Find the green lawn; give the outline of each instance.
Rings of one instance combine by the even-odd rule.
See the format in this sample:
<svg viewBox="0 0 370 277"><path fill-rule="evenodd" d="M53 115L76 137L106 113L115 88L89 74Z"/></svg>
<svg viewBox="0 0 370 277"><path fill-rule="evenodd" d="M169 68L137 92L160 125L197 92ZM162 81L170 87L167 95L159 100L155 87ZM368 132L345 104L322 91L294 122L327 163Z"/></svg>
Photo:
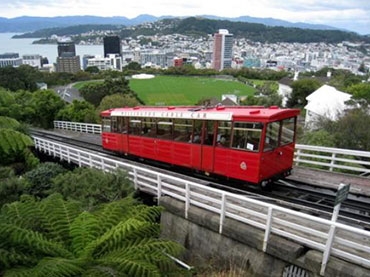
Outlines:
<svg viewBox="0 0 370 277"><path fill-rule="evenodd" d="M218 98L221 102L221 96L224 94L234 94L238 96L245 96L254 94L255 89L240 82L234 81L203 77L196 77L156 76L155 78L149 79L130 79L130 88L136 92L140 98L144 101L146 105L193 105L203 98Z"/></svg>

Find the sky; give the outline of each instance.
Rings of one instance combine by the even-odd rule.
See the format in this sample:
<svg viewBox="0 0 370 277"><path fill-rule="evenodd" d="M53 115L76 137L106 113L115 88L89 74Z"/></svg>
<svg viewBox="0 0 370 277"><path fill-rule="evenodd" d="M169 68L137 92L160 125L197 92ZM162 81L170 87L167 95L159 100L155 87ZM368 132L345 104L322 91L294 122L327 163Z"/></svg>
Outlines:
<svg viewBox="0 0 370 277"><path fill-rule="evenodd" d="M370 34L370 0L229 0L225 1L197 0L186 0L181 2L174 0L61 0L1 0L0 17L11 18L22 16L38 16L47 17L81 15L91 15L108 17L113 16L123 16L131 19L142 14L147 14L155 16L188 16L211 15L223 17L237 17L241 16L264 17L269 17L294 22L302 22L316 24L323 24L356 32L360 34Z"/></svg>

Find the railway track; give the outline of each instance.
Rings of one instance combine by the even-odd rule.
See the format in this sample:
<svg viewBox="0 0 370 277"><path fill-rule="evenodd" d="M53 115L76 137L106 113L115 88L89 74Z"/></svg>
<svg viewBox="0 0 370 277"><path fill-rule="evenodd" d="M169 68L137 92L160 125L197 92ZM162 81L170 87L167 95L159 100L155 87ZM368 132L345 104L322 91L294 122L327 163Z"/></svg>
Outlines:
<svg viewBox="0 0 370 277"><path fill-rule="evenodd" d="M204 185L212 187L263 201L299 211L327 219L330 219L333 211L336 191L316 186L301 182L280 180L273 184L274 189L271 191L266 191L256 186L250 186L230 181L215 181L201 174L189 176L183 172L170 168L159 167L153 163L145 163L145 167L165 174L169 174ZM362 228L366 230L370 230L370 198L363 196L349 194L348 198L342 203L338 221L353 226ZM135 160L126 158L121 155L104 150L98 142L92 142L87 140L87 135L81 135L78 139L62 133L32 129L31 134L46 138L63 143L79 147L106 155L113 156L123 161L142 166L142 162Z"/></svg>

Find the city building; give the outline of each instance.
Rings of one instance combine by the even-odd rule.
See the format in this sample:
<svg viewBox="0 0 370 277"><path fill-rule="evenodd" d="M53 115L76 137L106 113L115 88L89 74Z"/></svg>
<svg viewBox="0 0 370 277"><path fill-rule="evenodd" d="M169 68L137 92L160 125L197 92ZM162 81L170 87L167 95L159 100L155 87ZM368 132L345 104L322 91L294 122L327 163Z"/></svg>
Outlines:
<svg viewBox="0 0 370 277"><path fill-rule="evenodd" d="M233 35L229 34L228 30L224 29L220 29L219 32L214 34L213 49L213 53L212 68L220 71L226 68L231 68L233 55Z"/></svg>
<svg viewBox="0 0 370 277"><path fill-rule="evenodd" d="M30 55L23 55L22 57L23 61L23 65L24 64L37 68L41 68L42 66L42 59L41 55L37 54L34 54Z"/></svg>
<svg viewBox="0 0 370 277"><path fill-rule="evenodd" d="M96 67L100 70L117 70L122 71L122 67L123 65L121 56L117 54L109 54L105 57L98 56L88 59L87 58L87 63L86 67Z"/></svg>
<svg viewBox="0 0 370 277"><path fill-rule="evenodd" d="M0 67L6 67L8 66L17 67L21 65L22 65L22 58L20 58L18 53L3 53L5 54L0 54Z"/></svg>
<svg viewBox="0 0 370 277"><path fill-rule="evenodd" d="M119 37L117 36L106 36L103 38L104 50L104 57L107 57L109 53L110 54L117 54L120 56L122 56L122 50L121 41Z"/></svg>
<svg viewBox="0 0 370 277"><path fill-rule="evenodd" d="M81 67L80 56L76 55L75 45L74 42L70 41L59 41L58 44L58 53L56 69L57 72L75 73L81 70Z"/></svg>
<svg viewBox="0 0 370 277"><path fill-rule="evenodd" d="M82 61L82 67L84 71L88 66L88 60L90 59L94 59L95 57L95 55L93 55L85 54L84 56L83 54Z"/></svg>

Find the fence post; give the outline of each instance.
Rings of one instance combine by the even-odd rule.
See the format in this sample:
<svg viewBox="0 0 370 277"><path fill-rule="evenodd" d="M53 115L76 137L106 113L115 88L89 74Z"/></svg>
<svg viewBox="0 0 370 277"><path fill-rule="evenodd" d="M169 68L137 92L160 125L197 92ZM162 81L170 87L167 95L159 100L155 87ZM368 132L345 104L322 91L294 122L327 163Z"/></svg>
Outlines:
<svg viewBox="0 0 370 277"><path fill-rule="evenodd" d="M332 173L333 169L334 164L335 166L335 161L336 155L334 152L332 155L332 159L331 159L329 171L331 171Z"/></svg>
<svg viewBox="0 0 370 277"><path fill-rule="evenodd" d="M190 207L190 188L188 183L186 183L185 186L185 218L188 219L188 211Z"/></svg>
<svg viewBox="0 0 370 277"><path fill-rule="evenodd" d="M222 193L221 206L220 215L219 232L221 235L222 231L223 225L225 217L226 201L226 197L225 193Z"/></svg>
<svg viewBox="0 0 370 277"><path fill-rule="evenodd" d="M301 151L301 149L298 149L296 152L296 166L300 165L299 164L300 157Z"/></svg>
<svg viewBox="0 0 370 277"><path fill-rule="evenodd" d="M135 168L133 169L134 177L134 181L133 179L134 183L134 187L136 191L138 189L137 178L137 169Z"/></svg>
<svg viewBox="0 0 370 277"><path fill-rule="evenodd" d="M263 247L263 252L266 252L267 248L267 246L271 230L272 224L272 212L273 210L271 206L268 209L267 220L266 224L266 228L264 236Z"/></svg>
<svg viewBox="0 0 370 277"><path fill-rule="evenodd" d="M158 185L157 190L157 201L158 203L157 202L158 206L160 204L160 200L162 192L162 183L160 175L158 175L157 178Z"/></svg>
<svg viewBox="0 0 370 277"><path fill-rule="evenodd" d="M334 239L336 229L336 225L335 224L339 215L340 208L341 204L348 196L348 194L350 189L350 185L341 183L338 188L336 195L333 213L332 215L331 224L325 249L325 250L323 254L323 259L321 268L320 275L324 276L327 262L329 258L332 246Z"/></svg>

